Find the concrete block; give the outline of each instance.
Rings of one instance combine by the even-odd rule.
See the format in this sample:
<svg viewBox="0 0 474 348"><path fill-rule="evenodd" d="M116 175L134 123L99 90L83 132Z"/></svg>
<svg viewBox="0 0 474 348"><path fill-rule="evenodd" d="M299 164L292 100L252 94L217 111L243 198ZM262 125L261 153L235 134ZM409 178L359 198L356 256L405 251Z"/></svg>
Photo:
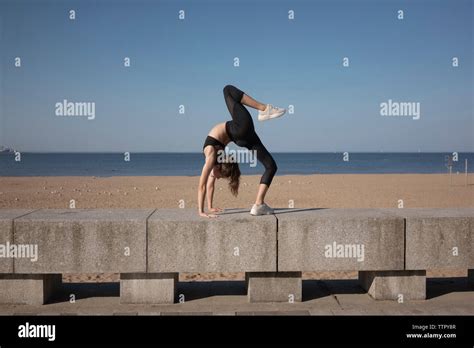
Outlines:
<svg viewBox="0 0 474 348"><path fill-rule="evenodd" d="M176 297L178 277L179 273L126 273L120 275L120 303L147 304L163 304L174 303Z"/></svg>
<svg viewBox="0 0 474 348"><path fill-rule="evenodd" d="M470 269L474 268L474 208L420 209L408 209L394 209L393 211L400 216L406 218L406 269L413 270L446 269Z"/></svg>
<svg viewBox="0 0 474 348"><path fill-rule="evenodd" d="M14 245L13 234L13 221L14 219L30 213L35 210L21 209L0 209L0 273L13 273L14 271L13 267L14 263L14 259L11 252Z"/></svg>
<svg viewBox="0 0 474 348"><path fill-rule="evenodd" d="M426 271L359 271L359 280L362 286L368 293L371 297L377 300L395 300L399 301L401 298L403 301L410 300L426 300Z"/></svg>
<svg viewBox="0 0 474 348"><path fill-rule="evenodd" d="M42 305L49 301L55 292L61 285L61 274L49 274L45 275L41 274L0 274L0 303L7 304L17 304Z"/></svg>
<svg viewBox="0 0 474 348"><path fill-rule="evenodd" d="M246 274L247 294L249 302L286 302L290 303L297 302L301 302L302 298L302 272L248 272Z"/></svg>
<svg viewBox="0 0 474 348"><path fill-rule="evenodd" d="M107 210L103 209L74 209L64 210L52 209L50 210L39 210L14 221L14 234L16 243L37 244L39 257L35 263L25 259L15 259L15 273L121 273L146 272L146 229L147 219L154 210L122 209Z"/></svg>
<svg viewBox="0 0 474 348"><path fill-rule="evenodd" d="M148 222L148 272L235 272L258 271L276 271L276 219L273 215L255 217L250 215L248 210L234 210L221 214L217 218L209 219L199 217L195 209L161 209L154 212Z"/></svg>
<svg viewBox="0 0 474 348"><path fill-rule="evenodd" d="M331 271L366 270L404 270L404 219L378 209L287 209L275 211L278 222L278 271Z"/></svg>

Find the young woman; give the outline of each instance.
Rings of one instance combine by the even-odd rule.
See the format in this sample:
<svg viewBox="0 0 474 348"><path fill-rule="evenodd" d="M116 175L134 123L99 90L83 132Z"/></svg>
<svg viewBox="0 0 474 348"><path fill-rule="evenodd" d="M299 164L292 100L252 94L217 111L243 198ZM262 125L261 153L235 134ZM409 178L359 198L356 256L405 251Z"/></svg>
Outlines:
<svg viewBox="0 0 474 348"><path fill-rule="evenodd" d="M215 180L221 178L228 178L230 191L236 196L239 188L240 172L238 164L227 161L217 161L224 156L219 156L219 150L224 151L226 145L232 141L237 145L256 152L258 161L265 167L265 171L261 178L256 200L250 212L251 215L263 215L272 214L273 210L263 201L277 169L276 163L261 141L255 131L252 117L244 105L257 109L259 113L258 117L259 121L269 120L284 115L285 109L275 107L269 104L263 104L255 100L239 89L231 85L226 85L223 90L225 102L232 117L231 121L218 124L211 129L204 143L203 150L205 157L205 163L203 167L198 189L198 212L201 217L216 217L213 213L221 212L222 209L213 207L213 197ZM204 201L207 193L208 213L204 213Z"/></svg>

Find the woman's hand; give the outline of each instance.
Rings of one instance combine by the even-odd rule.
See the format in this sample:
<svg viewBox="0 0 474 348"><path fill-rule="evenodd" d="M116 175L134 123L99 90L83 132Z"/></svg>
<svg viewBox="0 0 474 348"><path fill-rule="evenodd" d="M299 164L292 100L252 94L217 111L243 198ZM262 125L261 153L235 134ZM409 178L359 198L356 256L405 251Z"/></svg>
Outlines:
<svg viewBox="0 0 474 348"><path fill-rule="evenodd" d="M216 218L217 216L218 215L203 213L205 212L201 212L198 214L202 217L209 218Z"/></svg>
<svg viewBox="0 0 474 348"><path fill-rule="evenodd" d="M213 213L219 213L224 211L224 209L216 207L212 208L209 208L208 210Z"/></svg>

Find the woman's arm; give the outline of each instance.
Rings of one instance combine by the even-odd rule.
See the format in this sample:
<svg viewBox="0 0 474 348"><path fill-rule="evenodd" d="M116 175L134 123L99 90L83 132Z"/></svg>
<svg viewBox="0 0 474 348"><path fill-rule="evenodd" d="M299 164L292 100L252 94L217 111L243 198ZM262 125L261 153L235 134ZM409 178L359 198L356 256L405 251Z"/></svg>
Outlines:
<svg viewBox="0 0 474 348"><path fill-rule="evenodd" d="M198 212L200 216L207 217L215 217L215 215L209 214L204 213L204 202L206 194L206 188L208 179L214 165L216 159L216 155L215 150L208 146L205 150L206 160L202 170L201 176L199 181L198 192Z"/></svg>
<svg viewBox="0 0 474 348"><path fill-rule="evenodd" d="M223 209L215 207L213 207L213 203L214 191L216 179L214 175L212 170L207 181L207 187L206 194L208 205L208 210L213 213L221 212L224 210Z"/></svg>
<svg viewBox="0 0 474 348"><path fill-rule="evenodd" d="M206 194L208 206L208 210L212 212L213 200L215 183L215 178L212 171L211 172L208 178L207 183Z"/></svg>

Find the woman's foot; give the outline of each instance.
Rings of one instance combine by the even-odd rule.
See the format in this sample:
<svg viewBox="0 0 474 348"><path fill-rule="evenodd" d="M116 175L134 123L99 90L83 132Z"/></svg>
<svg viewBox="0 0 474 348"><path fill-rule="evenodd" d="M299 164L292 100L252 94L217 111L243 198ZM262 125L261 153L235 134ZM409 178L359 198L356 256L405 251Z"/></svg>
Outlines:
<svg viewBox="0 0 474 348"><path fill-rule="evenodd" d="M263 121L283 116L285 114L286 110L286 109L276 107L270 104L267 104L266 109L262 111L259 111L258 118L259 121Z"/></svg>
<svg viewBox="0 0 474 348"><path fill-rule="evenodd" d="M265 215L269 215L275 213L273 212L275 211L266 204L264 203L259 205L255 204L253 205L251 209L250 214L254 216Z"/></svg>

